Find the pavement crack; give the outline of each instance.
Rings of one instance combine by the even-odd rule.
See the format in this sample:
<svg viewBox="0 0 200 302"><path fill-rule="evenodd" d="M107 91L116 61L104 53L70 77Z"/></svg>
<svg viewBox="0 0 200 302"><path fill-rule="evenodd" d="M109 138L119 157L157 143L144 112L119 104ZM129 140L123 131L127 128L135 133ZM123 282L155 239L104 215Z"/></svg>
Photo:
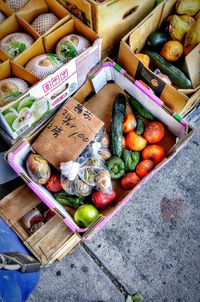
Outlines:
<svg viewBox="0 0 200 302"><path fill-rule="evenodd" d="M116 277L112 275L112 274L103 264L93 252L82 242L81 245L85 250L87 253L93 260L96 264L102 271L110 280L119 291L120 291L126 298L129 294L123 286L117 279Z"/></svg>

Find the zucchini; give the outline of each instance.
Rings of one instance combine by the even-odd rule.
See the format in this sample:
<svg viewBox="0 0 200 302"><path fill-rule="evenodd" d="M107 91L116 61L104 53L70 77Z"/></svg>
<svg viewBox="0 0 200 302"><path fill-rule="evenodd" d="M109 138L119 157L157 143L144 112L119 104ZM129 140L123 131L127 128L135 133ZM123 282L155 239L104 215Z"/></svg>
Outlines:
<svg viewBox="0 0 200 302"><path fill-rule="evenodd" d="M133 96L129 97L129 102L134 112L135 110L138 114L146 119L151 120L155 120L155 118L150 112L146 111L142 105L134 98L132 97Z"/></svg>
<svg viewBox="0 0 200 302"><path fill-rule="evenodd" d="M170 37L168 33L156 32L152 32L149 36L147 40L147 44L150 46L157 48L161 47L163 44L169 40L170 40Z"/></svg>
<svg viewBox="0 0 200 302"><path fill-rule="evenodd" d="M111 153L115 156L121 157L122 153L122 146L123 126L123 122L126 110L126 100L124 94L120 93L116 95L113 106L112 114L112 118L110 130L111 148Z"/></svg>
<svg viewBox="0 0 200 302"><path fill-rule="evenodd" d="M178 88L185 89L191 88L191 82L185 75L182 71L169 62L167 61L161 56L157 53L153 51L147 49L143 49L143 53L148 55L150 57L151 61L156 67L160 69L162 73L168 76L174 85L178 87Z"/></svg>

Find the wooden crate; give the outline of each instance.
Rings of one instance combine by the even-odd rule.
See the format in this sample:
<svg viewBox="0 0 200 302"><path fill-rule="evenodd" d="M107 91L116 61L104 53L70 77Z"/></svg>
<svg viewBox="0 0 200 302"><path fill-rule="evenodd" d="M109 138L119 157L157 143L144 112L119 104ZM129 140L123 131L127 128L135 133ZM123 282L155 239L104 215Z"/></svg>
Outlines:
<svg viewBox="0 0 200 302"><path fill-rule="evenodd" d="M75 234L63 223L63 219L56 210L54 216L48 221L39 229L35 233L31 234L25 227L21 221L21 218L27 213L41 203L41 200L31 191L27 185L23 185L12 192L5 197L0 201L0 215L8 225L9 225L22 241L23 243L38 260L44 265L50 264L57 260L61 260L64 256L72 252L73 249L80 243L81 239L80 235Z"/></svg>

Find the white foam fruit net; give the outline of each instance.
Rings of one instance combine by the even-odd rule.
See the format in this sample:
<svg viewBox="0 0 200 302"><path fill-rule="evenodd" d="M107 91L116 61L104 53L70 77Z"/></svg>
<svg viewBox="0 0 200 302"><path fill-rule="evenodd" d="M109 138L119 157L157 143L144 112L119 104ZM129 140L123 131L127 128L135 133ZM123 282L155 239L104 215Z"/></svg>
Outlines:
<svg viewBox="0 0 200 302"><path fill-rule="evenodd" d="M15 11L17 11L26 4L29 0L6 0L6 5L10 7Z"/></svg>
<svg viewBox="0 0 200 302"><path fill-rule="evenodd" d="M26 64L25 68L30 72L36 76L37 78L42 79L49 75L50 74L54 73L57 69L63 65L63 64L55 54L44 54L37 56L32 59Z"/></svg>
<svg viewBox="0 0 200 302"><path fill-rule="evenodd" d="M26 91L29 87L27 83L23 80L19 78L10 78L2 80L0 82L0 92L1 90L2 85L9 83L16 85L18 91L22 92L22 93Z"/></svg>
<svg viewBox="0 0 200 302"><path fill-rule="evenodd" d="M57 43L56 48L56 53L61 60L67 62L78 55L84 51L89 47L90 47L90 43L86 38L79 35L73 34L71 34L64 37Z"/></svg>
<svg viewBox="0 0 200 302"><path fill-rule="evenodd" d="M29 47L33 44L34 40L30 35L26 33L16 32L11 34L10 34L6 36L2 39L0 41L0 48L4 49L10 45L11 44L16 42L25 44L27 48L28 47Z"/></svg>
<svg viewBox="0 0 200 302"><path fill-rule="evenodd" d="M32 22L31 26L41 35L42 35L46 32L58 22L60 20L54 15L56 14L50 13L45 13L40 15Z"/></svg>

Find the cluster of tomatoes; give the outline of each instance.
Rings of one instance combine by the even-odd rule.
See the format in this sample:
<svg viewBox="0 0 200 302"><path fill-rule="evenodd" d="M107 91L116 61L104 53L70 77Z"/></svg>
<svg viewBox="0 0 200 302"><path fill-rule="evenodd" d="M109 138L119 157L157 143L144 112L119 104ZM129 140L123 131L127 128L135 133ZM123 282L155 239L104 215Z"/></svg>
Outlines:
<svg viewBox="0 0 200 302"><path fill-rule="evenodd" d="M164 148L157 144L164 138L165 134L165 128L163 124L159 121L148 121L145 125L144 130L142 134L137 134L135 130L136 124L136 119L134 114L126 114L123 124L123 134L124 132L123 141L123 147L132 151L136 151L140 152L140 157L141 159L136 168L134 172L130 172L126 173L124 177L121 180L121 184L123 188L128 189L132 188L139 182L141 178L145 177L154 167L156 165L164 158L165 154Z"/></svg>

